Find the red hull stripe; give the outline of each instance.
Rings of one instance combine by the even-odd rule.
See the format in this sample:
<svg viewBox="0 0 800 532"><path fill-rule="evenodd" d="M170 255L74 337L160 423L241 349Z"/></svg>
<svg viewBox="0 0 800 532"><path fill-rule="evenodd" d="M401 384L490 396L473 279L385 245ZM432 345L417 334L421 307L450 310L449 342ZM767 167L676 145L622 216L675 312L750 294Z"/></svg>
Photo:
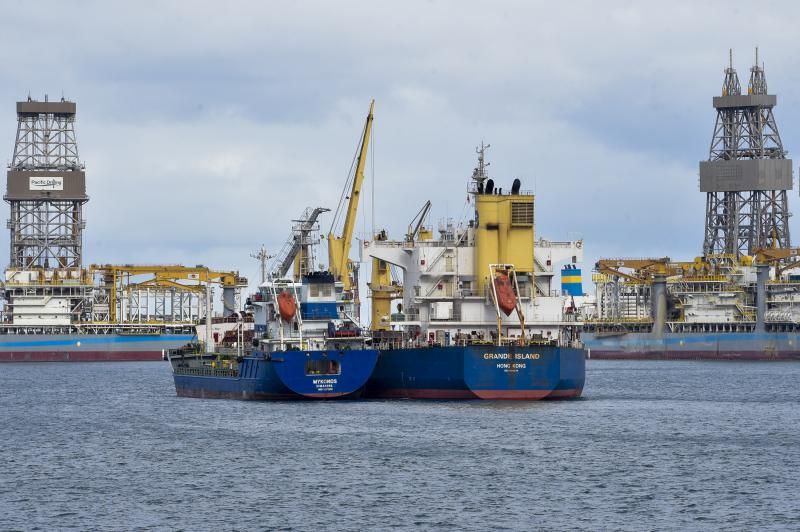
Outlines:
<svg viewBox="0 0 800 532"><path fill-rule="evenodd" d="M31 352L27 351L5 351L0 353L0 362L95 362L118 361L162 361L162 351L82 351L62 352L54 351L50 352L44 351Z"/></svg>
<svg viewBox="0 0 800 532"><path fill-rule="evenodd" d="M751 361L784 360L800 360L800 351L767 352L755 351L728 352L720 353L713 351L665 351L651 352L599 351L591 350L590 359L613 360L734 360Z"/></svg>
<svg viewBox="0 0 800 532"><path fill-rule="evenodd" d="M553 390L473 390L477 397L486 400L539 400L548 396Z"/></svg>
<svg viewBox="0 0 800 532"><path fill-rule="evenodd" d="M421 399L476 399L476 396L468 390L423 389L401 389L385 389L375 394L369 394L369 397L382 398L398 398Z"/></svg>
<svg viewBox="0 0 800 532"><path fill-rule="evenodd" d="M582 393L582 389L565 389L563 390L555 390L548 395L545 399L571 399L575 398L580 397Z"/></svg>
<svg viewBox="0 0 800 532"><path fill-rule="evenodd" d="M460 399L509 400L538 400L550 397L553 392L548 390L471 390L449 389L386 389L377 394L369 394L369 397L390 398L429 399L436 399L449 400ZM574 389L570 395L561 395L558 397L576 397Z"/></svg>

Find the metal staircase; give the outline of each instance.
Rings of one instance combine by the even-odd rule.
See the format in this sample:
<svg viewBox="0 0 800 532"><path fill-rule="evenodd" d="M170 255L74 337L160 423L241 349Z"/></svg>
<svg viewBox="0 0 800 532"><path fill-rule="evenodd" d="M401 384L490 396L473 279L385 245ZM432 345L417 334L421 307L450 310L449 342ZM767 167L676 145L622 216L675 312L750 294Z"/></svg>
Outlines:
<svg viewBox="0 0 800 532"><path fill-rule="evenodd" d="M307 207L299 219L295 221L291 234L279 252L275 257L270 267L270 270L276 278L284 277L291 267L297 255L304 246L309 246L313 243L310 242L309 235L313 232L318 230L317 221L319 215L330 210L330 209L319 207L315 208ZM301 275L307 273L301 269Z"/></svg>

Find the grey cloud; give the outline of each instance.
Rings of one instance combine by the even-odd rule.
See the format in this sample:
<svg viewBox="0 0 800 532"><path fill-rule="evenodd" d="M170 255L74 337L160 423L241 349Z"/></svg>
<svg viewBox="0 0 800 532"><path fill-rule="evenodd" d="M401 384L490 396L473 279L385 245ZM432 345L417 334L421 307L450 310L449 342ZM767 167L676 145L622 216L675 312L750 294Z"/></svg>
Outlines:
<svg viewBox="0 0 800 532"><path fill-rule="evenodd" d="M205 263L246 269L249 252L263 242L274 249L285 239L292 219L307 205L336 206L370 97L378 99L375 131L376 225L398 236L426 197L434 202L433 220L463 213L467 179L474 164L474 146L483 139L492 143L490 171L503 183L518 176L537 190L537 234L555 239L582 233L589 255L696 255L702 238L703 198L697 190L697 161L706 157L714 119L710 98L719 91L729 46L736 48L735 63L745 78L755 44L761 45L771 89L779 94L778 122L790 151L800 140L793 126L800 110L792 41L799 8L786 1L765 12L747 2L640 4L510 2L492 6L455 2L364 3L360 2L175 2L160 3L52 2L6 4L0 28L0 147L10 159L15 121L13 102L28 95L66 95L78 101L78 134L92 198L87 208L86 255L92 261ZM367 200L357 231L368 233L372 208Z"/></svg>

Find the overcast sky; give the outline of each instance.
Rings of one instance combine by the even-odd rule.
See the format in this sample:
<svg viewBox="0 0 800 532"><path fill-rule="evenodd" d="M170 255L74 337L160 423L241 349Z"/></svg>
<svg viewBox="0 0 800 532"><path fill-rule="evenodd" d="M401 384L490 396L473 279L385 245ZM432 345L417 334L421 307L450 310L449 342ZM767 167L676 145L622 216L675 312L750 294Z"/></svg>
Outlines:
<svg viewBox="0 0 800 532"><path fill-rule="evenodd" d="M11 159L16 123L14 102L28 97L70 98L78 103L77 133L91 199L86 208L85 262L208 264L256 277L257 263L248 256L262 244L276 251L289 234L290 221L307 206L337 207L371 97L376 99L374 142L375 224L399 238L425 199L433 201L432 221L462 215L477 143L489 142L490 175L504 188L516 177L537 194L537 236L553 239L585 238L588 263L599 256L649 256L694 257L701 250L705 198L698 190L698 161L707 157L715 117L710 98L719 94L730 47L744 84L758 45L771 91L779 96L776 118L787 150L797 147L800 106L796 46L800 4L789 2L561 2L466 2L460 1L338 2L49 2L3 0L0 21L0 152ZM372 227L370 203L359 212L359 234ZM8 233L1 233L0 249L7 249ZM796 188L791 194L790 207L798 205Z"/></svg>

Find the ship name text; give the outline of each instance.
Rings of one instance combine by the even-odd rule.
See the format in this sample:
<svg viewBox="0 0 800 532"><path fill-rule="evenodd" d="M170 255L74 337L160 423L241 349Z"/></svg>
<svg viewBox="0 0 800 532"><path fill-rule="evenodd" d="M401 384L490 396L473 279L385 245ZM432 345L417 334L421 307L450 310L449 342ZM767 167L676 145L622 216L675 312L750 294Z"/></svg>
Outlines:
<svg viewBox="0 0 800 532"><path fill-rule="evenodd" d="M486 360L507 360L511 359L516 360L540 360L540 353L517 353L512 355L508 353L484 353L482 357Z"/></svg>

